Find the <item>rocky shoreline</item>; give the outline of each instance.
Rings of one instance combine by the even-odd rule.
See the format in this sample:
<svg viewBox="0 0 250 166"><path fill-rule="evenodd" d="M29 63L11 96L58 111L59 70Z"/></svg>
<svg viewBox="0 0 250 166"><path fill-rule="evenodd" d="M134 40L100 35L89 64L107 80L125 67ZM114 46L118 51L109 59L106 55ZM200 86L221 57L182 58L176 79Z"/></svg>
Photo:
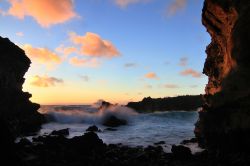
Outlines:
<svg viewBox="0 0 250 166"><path fill-rule="evenodd" d="M243 166L250 163L250 154L247 155L239 153L235 154L219 153L212 153L205 150L205 151L194 154L192 154L189 148L181 145L173 145L171 149L172 153L165 153L162 147L158 145L150 146L144 148L140 146L136 147L131 147L120 144L106 144L93 132L85 132L82 136L74 137L70 139L65 137L64 133L60 133L56 135L41 136L34 138L32 142L26 139L21 139L19 143L15 144L16 152L22 164L26 166L42 166L46 165L61 166L76 166L80 165L99 166L129 166L133 165L148 166L215 166L219 165L221 166L236 165Z"/></svg>

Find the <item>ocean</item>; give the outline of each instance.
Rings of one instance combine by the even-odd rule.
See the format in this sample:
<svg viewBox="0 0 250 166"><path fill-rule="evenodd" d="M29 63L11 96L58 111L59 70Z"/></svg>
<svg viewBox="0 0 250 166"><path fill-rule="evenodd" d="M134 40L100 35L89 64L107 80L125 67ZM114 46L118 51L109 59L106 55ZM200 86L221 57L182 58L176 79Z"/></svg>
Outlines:
<svg viewBox="0 0 250 166"><path fill-rule="evenodd" d="M38 112L48 114L54 121L43 125L38 135L45 135L50 133L54 130L69 128L70 133L69 138L82 135L89 126L96 125L103 132L97 132L98 136L107 144L114 144L121 143L132 147L135 146L144 146L153 145L158 142L162 141L166 142L162 146L166 152L170 152L172 144L180 144L180 142L186 139L190 139L194 137L194 125L198 117L198 111L173 111L149 113L137 113L131 109L121 106L115 106L111 109L107 109L101 110L97 109L97 106L85 105L63 106L41 106ZM115 131L106 130L107 127L102 125L103 120L109 115L114 115L119 118L126 119L129 123L123 126L117 127ZM195 152L202 150L195 144L190 144L192 151Z"/></svg>

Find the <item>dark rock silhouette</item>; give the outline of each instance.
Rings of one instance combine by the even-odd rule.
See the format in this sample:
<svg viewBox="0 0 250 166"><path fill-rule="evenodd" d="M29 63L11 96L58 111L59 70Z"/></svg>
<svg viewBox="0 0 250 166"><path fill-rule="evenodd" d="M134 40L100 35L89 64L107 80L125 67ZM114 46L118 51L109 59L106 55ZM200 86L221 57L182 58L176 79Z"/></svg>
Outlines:
<svg viewBox="0 0 250 166"><path fill-rule="evenodd" d="M171 149L171 151L174 155L175 157L181 160L186 160L190 158L192 154L191 155L191 150L187 147L181 145L175 146L177 145L173 145Z"/></svg>
<svg viewBox="0 0 250 166"><path fill-rule="evenodd" d="M122 125L126 125L127 123L127 121L123 119L120 119L113 115L107 117L106 118L103 123L104 126L113 127L117 127Z"/></svg>
<svg viewBox="0 0 250 166"><path fill-rule="evenodd" d="M139 112L145 112L164 111L182 110L189 111L193 111L202 106L203 102L202 97L202 95L198 95L190 96L192 95L189 95L185 96L170 97L162 98L158 98L154 99L150 97L147 97L142 100L143 101L137 102L129 102L126 106L134 109Z"/></svg>
<svg viewBox="0 0 250 166"><path fill-rule="evenodd" d="M41 125L44 121L44 117L36 111L39 109L39 104L32 103L29 99L32 95L27 92L22 92L22 85L26 79L23 78L29 67L31 62L27 56L26 56L24 51L10 41L9 39L0 37L0 92L1 96L0 101L0 109L1 107L0 115L7 124L6 124L9 128L13 136L17 136L21 134L26 134L37 131Z"/></svg>
<svg viewBox="0 0 250 166"><path fill-rule="evenodd" d="M211 43L208 45L206 50L207 56L203 72L208 76L209 80L206 89L205 102L203 108L199 116L199 120L196 125L195 133L199 141L200 145L205 147L211 150L230 151L234 153L238 151L249 151L250 147L250 92L249 84L250 86L250 64L250 51L249 47L250 39L250 1L246 0L205 0L202 17L202 21L211 36Z"/></svg>
<svg viewBox="0 0 250 166"><path fill-rule="evenodd" d="M51 134L51 135L60 136L68 136L69 134L69 130L67 127L66 129L56 130L52 131Z"/></svg>
<svg viewBox="0 0 250 166"><path fill-rule="evenodd" d="M89 127L85 130L87 131L94 132L100 132L102 130L98 129L98 127L94 125Z"/></svg>

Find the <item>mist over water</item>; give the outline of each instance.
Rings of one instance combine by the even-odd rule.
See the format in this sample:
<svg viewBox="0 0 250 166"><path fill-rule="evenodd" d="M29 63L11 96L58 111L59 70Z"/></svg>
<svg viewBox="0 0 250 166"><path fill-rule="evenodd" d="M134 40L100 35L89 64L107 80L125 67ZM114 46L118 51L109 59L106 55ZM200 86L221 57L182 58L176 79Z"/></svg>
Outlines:
<svg viewBox="0 0 250 166"><path fill-rule="evenodd" d="M54 130L69 128L70 132L69 137L72 137L82 135L89 126L93 125L97 125L102 131L97 133L100 138L106 143L110 144L111 143L121 143L125 145L134 146L145 146L152 145L157 142L161 141L165 141L166 143L163 147L165 151L169 152L172 144L178 144L185 139L190 139L194 137L194 124L197 120L199 114L195 111L188 112L184 111L158 112L154 113L143 114L139 114L132 110L126 107L118 106L113 106L107 109L98 110L96 106L85 105L83 106L42 106L39 111L53 116L55 121L50 123L44 124L39 134L49 133ZM112 131L104 130L108 127L102 125L103 120L109 115L114 115L119 118L124 119L128 121L128 125L121 126L116 128L116 131Z"/></svg>

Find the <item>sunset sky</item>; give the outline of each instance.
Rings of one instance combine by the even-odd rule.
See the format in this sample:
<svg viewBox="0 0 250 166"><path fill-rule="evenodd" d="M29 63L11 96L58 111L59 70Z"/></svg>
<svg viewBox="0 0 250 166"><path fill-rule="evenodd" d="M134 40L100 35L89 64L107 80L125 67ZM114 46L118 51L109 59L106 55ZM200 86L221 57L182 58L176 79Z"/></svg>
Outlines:
<svg viewBox="0 0 250 166"><path fill-rule="evenodd" d="M147 96L160 97L204 93L204 88L208 78L201 74L206 55L205 51L206 45L210 42L210 38L201 22L201 12L204 1L196 0L71 0L0 0L0 35L8 38L23 49L32 62L31 67L25 76L26 80L23 90L32 93L32 101L42 104L90 104L100 99L123 104L129 101L137 101Z"/></svg>

